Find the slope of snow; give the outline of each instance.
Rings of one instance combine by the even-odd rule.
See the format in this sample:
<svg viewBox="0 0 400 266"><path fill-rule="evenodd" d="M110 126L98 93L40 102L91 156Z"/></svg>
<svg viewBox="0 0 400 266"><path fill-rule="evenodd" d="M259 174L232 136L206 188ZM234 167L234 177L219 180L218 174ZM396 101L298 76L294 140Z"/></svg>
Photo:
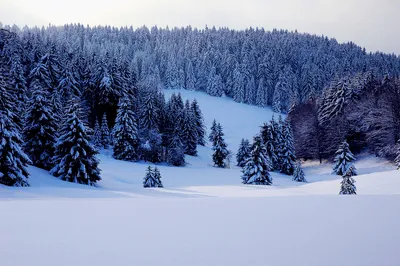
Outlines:
<svg viewBox="0 0 400 266"><path fill-rule="evenodd" d="M233 166L228 170L212 167L210 146L198 147L199 156L195 157L187 156L188 166L180 168L159 164L164 189L143 189L142 183L146 168L149 164L144 162L134 163L113 160L110 151L102 151L99 156L102 179L97 188L60 181L43 170L29 166L31 188L18 188L0 187L0 266L41 265L75 266L94 265L172 265L176 266L199 265L286 265L333 265L370 266L382 265L395 266L400 265L397 241L400 237L398 228L400 192L400 171L396 171L394 166L376 157L364 155L358 157L356 163L359 175L355 177L359 196L338 196L341 178L331 174L332 169L330 163L304 162L304 169L309 183L295 183L289 176L273 173L273 186L242 186L240 168ZM271 110L236 103L229 99L212 97L200 92L180 91L184 99L197 99L205 117L206 124L209 128L214 118L222 124L229 148L235 153L242 137L251 139L259 130L259 126L272 118ZM165 91L167 97L178 90Z"/></svg>

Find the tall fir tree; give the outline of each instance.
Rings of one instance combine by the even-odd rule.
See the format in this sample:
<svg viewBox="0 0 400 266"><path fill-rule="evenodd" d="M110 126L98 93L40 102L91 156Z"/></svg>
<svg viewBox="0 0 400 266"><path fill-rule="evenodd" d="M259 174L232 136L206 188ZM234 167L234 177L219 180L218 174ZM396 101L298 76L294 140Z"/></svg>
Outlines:
<svg viewBox="0 0 400 266"><path fill-rule="evenodd" d="M13 102L5 81L2 75L4 73L0 72L0 150L0 184L11 186L29 186L28 181L29 174L27 170L27 164L31 162L27 155L22 151L21 146L23 142L19 132L18 126L15 124L13 111Z"/></svg>
<svg viewBox="0 0 400 266"><path fill-rule="evenodd" d="M111 136L108 124L108 120L106 114L107 113L104 113L102 119L100 130L101 134L101 139L100 143L102 148L106 149L110 148L109 147L112 143Z"/></svg>
<svg viewBox="0 0 400 266"><path fill-rule="evenodd" d="M95 126L93 131L92 142L96 148L100 148L102 147L101 140L101 129L97 119L95 119Z"/></svg>
<svg viewBox="0 0 400 266"><path fill-rule="evenodd" d="M275 136L274 129L275 129L272 123L270 124L264 123L264 124L261 128L261 136L263 140L264 145L266 149L270 164L270 169L271 171L275 170L275 169L274 165L278 165L278 158L275 151L276 150L274 138Z"/></svg>
<svg viewBox="0 0 400 266"><path fill-rule="evenodd" d="M215 119L214 119L212 123L212 125L210 129L210 133L208 138L211 143L213 143L213 139L214 140L217 129L217 123Z"/></svg>
<svg viewBox="0 0 400 266"><path fill-rule="evenodd" d="M305 175L300 162L297 162L294 167L293 177L293 181L300 182L307 182Z"/></svg>
<svg viewBox="0 0 400 266"><path fill-rule="evenodd" d="M204 146L205 144L205 135L206 133L205 128L203 115L196 99L194 99L191 104L191 109L194 116L196 126L197 136L197 144L200 145Z"/></svg>
<svg viewBox="0 0 400 266"><path fill-rule="evenodd" d="M167 162L172 165L175 166L183 166L186 164L184 151L185 151L184 147L180 138L180 134L176 133L175 133L173 138L172 138L171 142L168 147L167 154Z"/></svg>
<svg viewBox="0 0 400 266"><path fill-rule="evenodd" d="M251 149L250 157L248 158L242 171L243 172L242 179L243 184L260 185L272 185L272 178L269 173L269 159L266 155L266 149L260 136L255 136L253 142Z"/></svg>
<svg viewBox="0 0 400 266"><path fill-rule="evenodd" d="M136 118L130 98L125 97L120 99L118 112L117 115L113 131L113 136L114 141L113 150L113 156L115 159L129 161L137 161L139 158L139 140L138 127Z"/></svg>
<svg viewBox="0 0 400 266"><path fill-rule="evenodd" d="M229 155L229 151L227 149L227 145L224 140L223 136L224 136L223 130L221 125L218 123L216 127L216 129L213 141L212 140L213 145L212 149L214 152L212 158L213 156L213 161L215 166L222 168L226 167L226 163L225 160L228 156Z"/></svg>
<svg viewBox="0 0 400 266"><path fill-rule="evenodd" d="M290 124L287 120L283 123L283 132L282 136L283 140L282 145L282 155L281 172L288 175L292 175L294 171L296 159L294 147L294 144L293 135Z"/></svg>
<svg viewBox="0 0 400 266"><path fill-rule="evenodd" d="M357 175L356 168L353 163L355 160L355 158L349 148L349 145L346 140L339 146L339 149L337 150L334 162L335 162L333 169L333 171L336 175L347 176L353 176Z"/></svg>
<svg viewBox="0 0 400 266"><path fill-rule="evenodd" d="M79 111L79 107L76 101L71 101L67 116L56 145L55 150L55 166L51 169L51 173L55 176L65 181L89 185L92 186L96 186L97 181L101 180L100 175L100 169L98 168L99 160L95 157L98 153L94 147L89 142L85 126L79 118L77 114Z"/></svg>
<svg viewBox="0 0 400 266"><path fill-rule="evenodd" d="M247 160L250 156L250 145L249 140L245 139L242 139L237 153L236 156L237 166L241 167L245 167L244 166Z"/></svg>
<svg viewBox="0 0 400 266"><path fill-rule="evenodd" d="M29 107L26 122L26 126L24 130L25 142L24 149L29 156L34 166L48 170L50 170L53 166L54 146L56 142L57 124L53 113L52 112L52 107L49 102L47 93L41 87L35 86L35 91L33 91L32 97L29 102Z"/></svg>
<svg viewBox="0 0 400 266"><path fill-rule="evenodd" d="M191 155L192 156L196 156L197 154L197 142L198 138L197 131L196 122L193 111L190 107L190 104L188 100L187 100L185 104L184 114L183 116L181 128L181 134L185 150L185 154Z"/></svg>
<svg viewBox="0 0 400 266"><path fill-rule="evenodd" d="M398 170L400 170L400 141L399 139L396 149L396 154L395 163L397 167Z"/></svg>

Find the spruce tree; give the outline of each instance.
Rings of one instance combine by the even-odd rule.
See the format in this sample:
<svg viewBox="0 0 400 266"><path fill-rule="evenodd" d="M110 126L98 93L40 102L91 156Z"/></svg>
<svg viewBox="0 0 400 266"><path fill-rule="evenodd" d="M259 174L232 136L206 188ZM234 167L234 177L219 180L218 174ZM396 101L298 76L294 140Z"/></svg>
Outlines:
<svg viewBox="0 0 400 266"><path fill-rule="evenodd" d="M89 143L86 128L78 116L79 108L77 103L73 101L69 110L64 124L61 131L61 135L56 144L54 166L51 171L53 175L65 181L95 186L97 181L101 180L100 175L100 169L98 168L99 160L94 156L98 153L94 147Z"/></svg>
<svg viewBox="0 0 400 266"><path fill-rule="evenodd" d="M94 131L92 139L92 142L96 148L100 148L102 147L101 140L102 135L101 133L101 129L100 127L97 119L95 119L95 124Z"/></svg>
<svg viewBox="0 0 400 266"><path fill-rule="evenodd" d="M28 179L29 174L27 170L27 164L31 162L27 155L22 151L21 146L23 141L18 130L18 126L14 123L14 115L12 112L12 98L6 87L7 86L0 71L0 150L0 184L11 186L29 186L27 179Z"/></svg>
<svg viewBox="0 0 400 266"><path fill-rule="evenodd" d="M191 155L192 156L196 156L197 154L197 139L198 141L196 122L194 115L191 108L190 107L189 101L186 101L185 106L182 122L181 129L182 127L181 133L182 139L184 146L185 150L185 154Z"/></svg>
<svg viewBox="0 0 400 266"><path fill-rule="evenodd" d="M205 133L206 135L204 121L203 115L196 99L194 99L191 104L191 109L194 116L197 134L197 144L204 146L205 144Z"/></svg>
<svg viewBox="0 0 400 266"><path fill-rule="evenodd" d="M136 117L132 107L131 102L129 98L121 98L117 115L113 131L114 146L113 147L113 156L115 159L129 161L137 161L139 158L139 138Z"/></svg>
<svg viewBox="0 0 400 266"><path fill-rule="evenodd" d="M210 133L208 138L211 143L213 142L216 132L217 128L217 123L215 119L214 118L212 125L210 129Z"/></svg>
<svg viewBox="0 0 400 266"><path fill-rule="evenodd" d="M56 140L57 125L52 111L52 107L49 103L46 92L41 87L35 86L35 89L29 102L28 114L26 120L26 126L24 132L26 143L25 141L24 149L29 156L34 166L48 170L50 170L53 166L54 147Z"/></svg>
<svg viewBox="0 0 400 266"><path fill-rule="evenodd" d="M242 179L243 184L262 185L272 185L272 178L269 173L269 159L266 155L266 149L260 136L255 136L251 149L250 157L248 158L242 171L243 172Z"/></svg>
<svg viewBox="0 0 400 266"><path fill-rule="evenodd" d="M227 149L227 145L224 140L223 135L224 137L224 134L222 130L222 126L218 123L216 127L216 129L213 141L213 145L212 149L214 152L212 158L213 156L213 161L215 166L223 168L226 167L225 159L226 159L229 154L229 152Z"/></svg>
<svg viewBox="0 0 400 266"><path fill-rule="evenodd" d="M248 140L246 139L242 139L240 144L238 152L236 155L237 166L242 167L244 167L245 164L250 155L250 144Z"/></svg>
<svg viewBox="0 0 400 266"><path fill-rule="evenodd" d="M346 140L339 146L339 148L336 153L336 156L334 161L335 163L333 168L333 172L337 175L346 176L353 176L357 175L356 169L352 161L356 161L354 156L351 152L349 148L349 146Z"/></svg>
<svg viewBox="0 0 400 266"><path fill-rule="evenodd" d="M261 128L261 135L265 148L266 146L267 155L269 159L270 165L270 171L276 170L275 169L274 164L276 165L278 164L278 160L277 156L275 152L275 145L274 136L275 136L274 132L274 128L271 122L271 124L264 123L264 124Z"/></svg>
<svg viewBox="0 0 400 266"><path fill-rule="evenodd" d="M347 171L349 172L346 172L341 183L341 189L339 194L344 195L349 195L356 194L356 190L355 181L353 177L351 171Z"/></svg>
<svg viewBox="0 0 400 266"><path fill-rule="evenodd" d="M105 112L104 115L103 115L100 129L101 135L101 139L100 143L102 148L107 149L108 149L111 144L112 144L110 131L108 126L108 122L107 117Z"/></svg>
<svg viewBox="0 0 400 266"><path fill-rule="evenodd" d="M297 162L294 167L293 177L293 181L300 182L307 182L305 178L305 175L300 162Z"/></svg>
<svg viewBox="0 0 400 266"><path fill-rule="evenodd" d="M288 175L292 175L294 171L296 158L294 148L294 144L293 135L290 124L287 120L283 125L283 132L282 136L283 140L282 145L282 157L281 172Z"/></svg>
<svg viewBox="0 0 400 266"><path fill-rule="evenodd" d="M161 188L163 187L161 180L161 176L159 171L156 166L154 170L153 169L151 166L148 166L146 174L144 178L143 184L144 188L158 187Z"/></svg>
<svg viewBox="0 0 400 266"><path fill-rule="evenodd" d="M396 154L395 163L397 167L398 170L400 170L400 140L399 140L397 145Z"/></svg>
<svg viewBox="0 0 400 266"><path fill-rule="evenodd" d="M184 147L178 133L176 133L172 139L167 151L167 162L172 165L175 166L183 166L187 163L185 162Z"/></svg>

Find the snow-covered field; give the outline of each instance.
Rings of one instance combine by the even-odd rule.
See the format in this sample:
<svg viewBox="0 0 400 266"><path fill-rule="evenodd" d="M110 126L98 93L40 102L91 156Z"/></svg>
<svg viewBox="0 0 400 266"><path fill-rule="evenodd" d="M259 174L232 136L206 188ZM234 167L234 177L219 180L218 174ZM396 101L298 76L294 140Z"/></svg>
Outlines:
<svg viewBox="0 0 400 266"><path fill-rule="evenodd" d="M240 168L220 169L211 166L211 147L198 147L199 157L187 157L188 165L181 168L159 165L164 189L144 189L141 183L148 163L132 163L113 160L110 151L105 151L99 156L103 179L96 188L60 181L41 169L30 167L30 188L12 188L0 186L0 266L29 265L48 266L113 265L183 265L239 265L303 265L400 266L399 239L400 174L391 164L368 155L360 156L355 164L360 174L356 177L358 196L338 196L341 177L331 175L331 165L306 161L304 168L309 183L295 183L287 176L273 174L273 186L246 186L241 184ZM242 137L251 139L259 130L259 126L273 116L270 110L236 103L226 98L216 98L197 92L181 91L183 98L197 99L205 117L206 124L209 128L214 118L222 124L229 148L235 153ZM174 91L166 91L167 97Z"/></svg>

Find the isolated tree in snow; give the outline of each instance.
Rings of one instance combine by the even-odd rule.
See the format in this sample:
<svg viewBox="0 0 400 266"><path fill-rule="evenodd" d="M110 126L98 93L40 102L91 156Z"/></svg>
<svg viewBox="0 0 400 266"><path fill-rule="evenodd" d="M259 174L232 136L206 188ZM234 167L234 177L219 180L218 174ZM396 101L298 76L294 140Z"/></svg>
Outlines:
<svg viewBox="0 0 400 266"><path fill-rule="evenodd" d="M52 108L49 103L46 92L40 87L36 87L29 104L28 114L26 120L26 125L24 134L26 141L24 147L24 149L29 156L34 166L48 170L52 168L53 164L54 148L56 141L56 137L57 125L54 116L52 112Z"/></svg>
<svg viewBox="0 0 400 266"><path fill-rule="evenodd" d="M56 146L55 157L55 165L51 171L53 175L65 181L95 186L97 181L101 180L100 175L100 170L98 167L99 162L95 156L98 153L94 147L89 143L86 128L78 116L79 108L73 101L67 115L66 120L62 128L61 135L58 139Z"/></svg>
<svg viewBox="0 0 400 266"><path fill-rule="evenodd" d="M307 182L305 178L305 175L300 162L297 162L294 167L293 177L293 181L300 182Z"/></svg>
<svg viewBox="0 0 400 266"><path fill-rule="evenodd" d="M259 136L255 136L253 142L251 149L250 157L248 158L242 171L243 172L242 179L243 184L262 185L272 185L272 178L269 173L269 159L266 155L266 150L261 137Z"/></svg>
<svg viewBox="0 0 400 266"><path fill-rule="evenodd" d="M101 126L100 130L101 134L101 147L105 149L108 149L111 144L112 144L110 131L108 126L108 122L107 117L105 112L102 118Z"/></svg>
<svg viewBox="0 0 400 266"><path fill-rule="evenodd" d="M195 123L196 127L197 135L197 144L204 146L205 144L205 133L206 135L204 121L203 115L196 99L194 99L191 104L191 109L194 116Z"/></svg>
<svg viewBox="0 0 400 266"><path fill-rule="evenodd" d="M146 173L146 177L145 175L143 183L144 188L156 187L161 188L163 187L161 180L161 175L157 167L156 166L153 171L153 168L150 166L149 165Z"/></svg>
<svg viewBox="0 0 400 266"><path fill-rule="evenodd" d="M6 87L7 86L0 72L0 150L0 184L11 186L28 186L27 177L28 179L29 174L26 168L28 163L31 163L27 155L22 151L21 146L23 142L19 133L18 128L14 121L14 114L11 112L12 108L12 98Z"/></svg>
<svg viewBox="0 0 400 266"><path fill-rule="evenodd" d="M137 161L139 158L139 139L137 122L135 114L129 98L121 98L117 115L113 131L114 146L113 147L113 157L116 159L130 161Z"/></svg>
<svg viewBox="0 0 400 266"><path fill-rule="evenodd" d="M215 166L223 168L226 167L225 160L229 154L229 152L227 149L227 145L224 140L223 135L224 137L224 134L222 130L222 126L218 123L216 127L216 130L213 141L213 146L212 148L214 152L213 155L213 161Z"/></svg>
<svg viewBox="0 0 400 266"><path fill-rule="evenodd" d="M339 194L343 195L347 195L356 194L356 190L355 181L353 177L352 178L352 174L349 170L343 177L343 179L341 183L341 189Z"/></svg>
<svg viewBox="0 0 400 266"><path fill-rule="evenodd" d="M348 145L347 141L344 141L339 147L339 148L336 153L336 156L334 161L335 163L333 168L333 172L337 175L346 176L353 176L357 175L356 169L352 161L356 161L354 156L351 152Z"/></svg>
<svg viewBox="0 0 400 266"><path fill-rule="evenodd" d="M250 155L250 144L248 140L246 139L242 139L240 144L239 149L236 155L236 159L237 163L238 166L243 167L245 164Z"/></svg>

